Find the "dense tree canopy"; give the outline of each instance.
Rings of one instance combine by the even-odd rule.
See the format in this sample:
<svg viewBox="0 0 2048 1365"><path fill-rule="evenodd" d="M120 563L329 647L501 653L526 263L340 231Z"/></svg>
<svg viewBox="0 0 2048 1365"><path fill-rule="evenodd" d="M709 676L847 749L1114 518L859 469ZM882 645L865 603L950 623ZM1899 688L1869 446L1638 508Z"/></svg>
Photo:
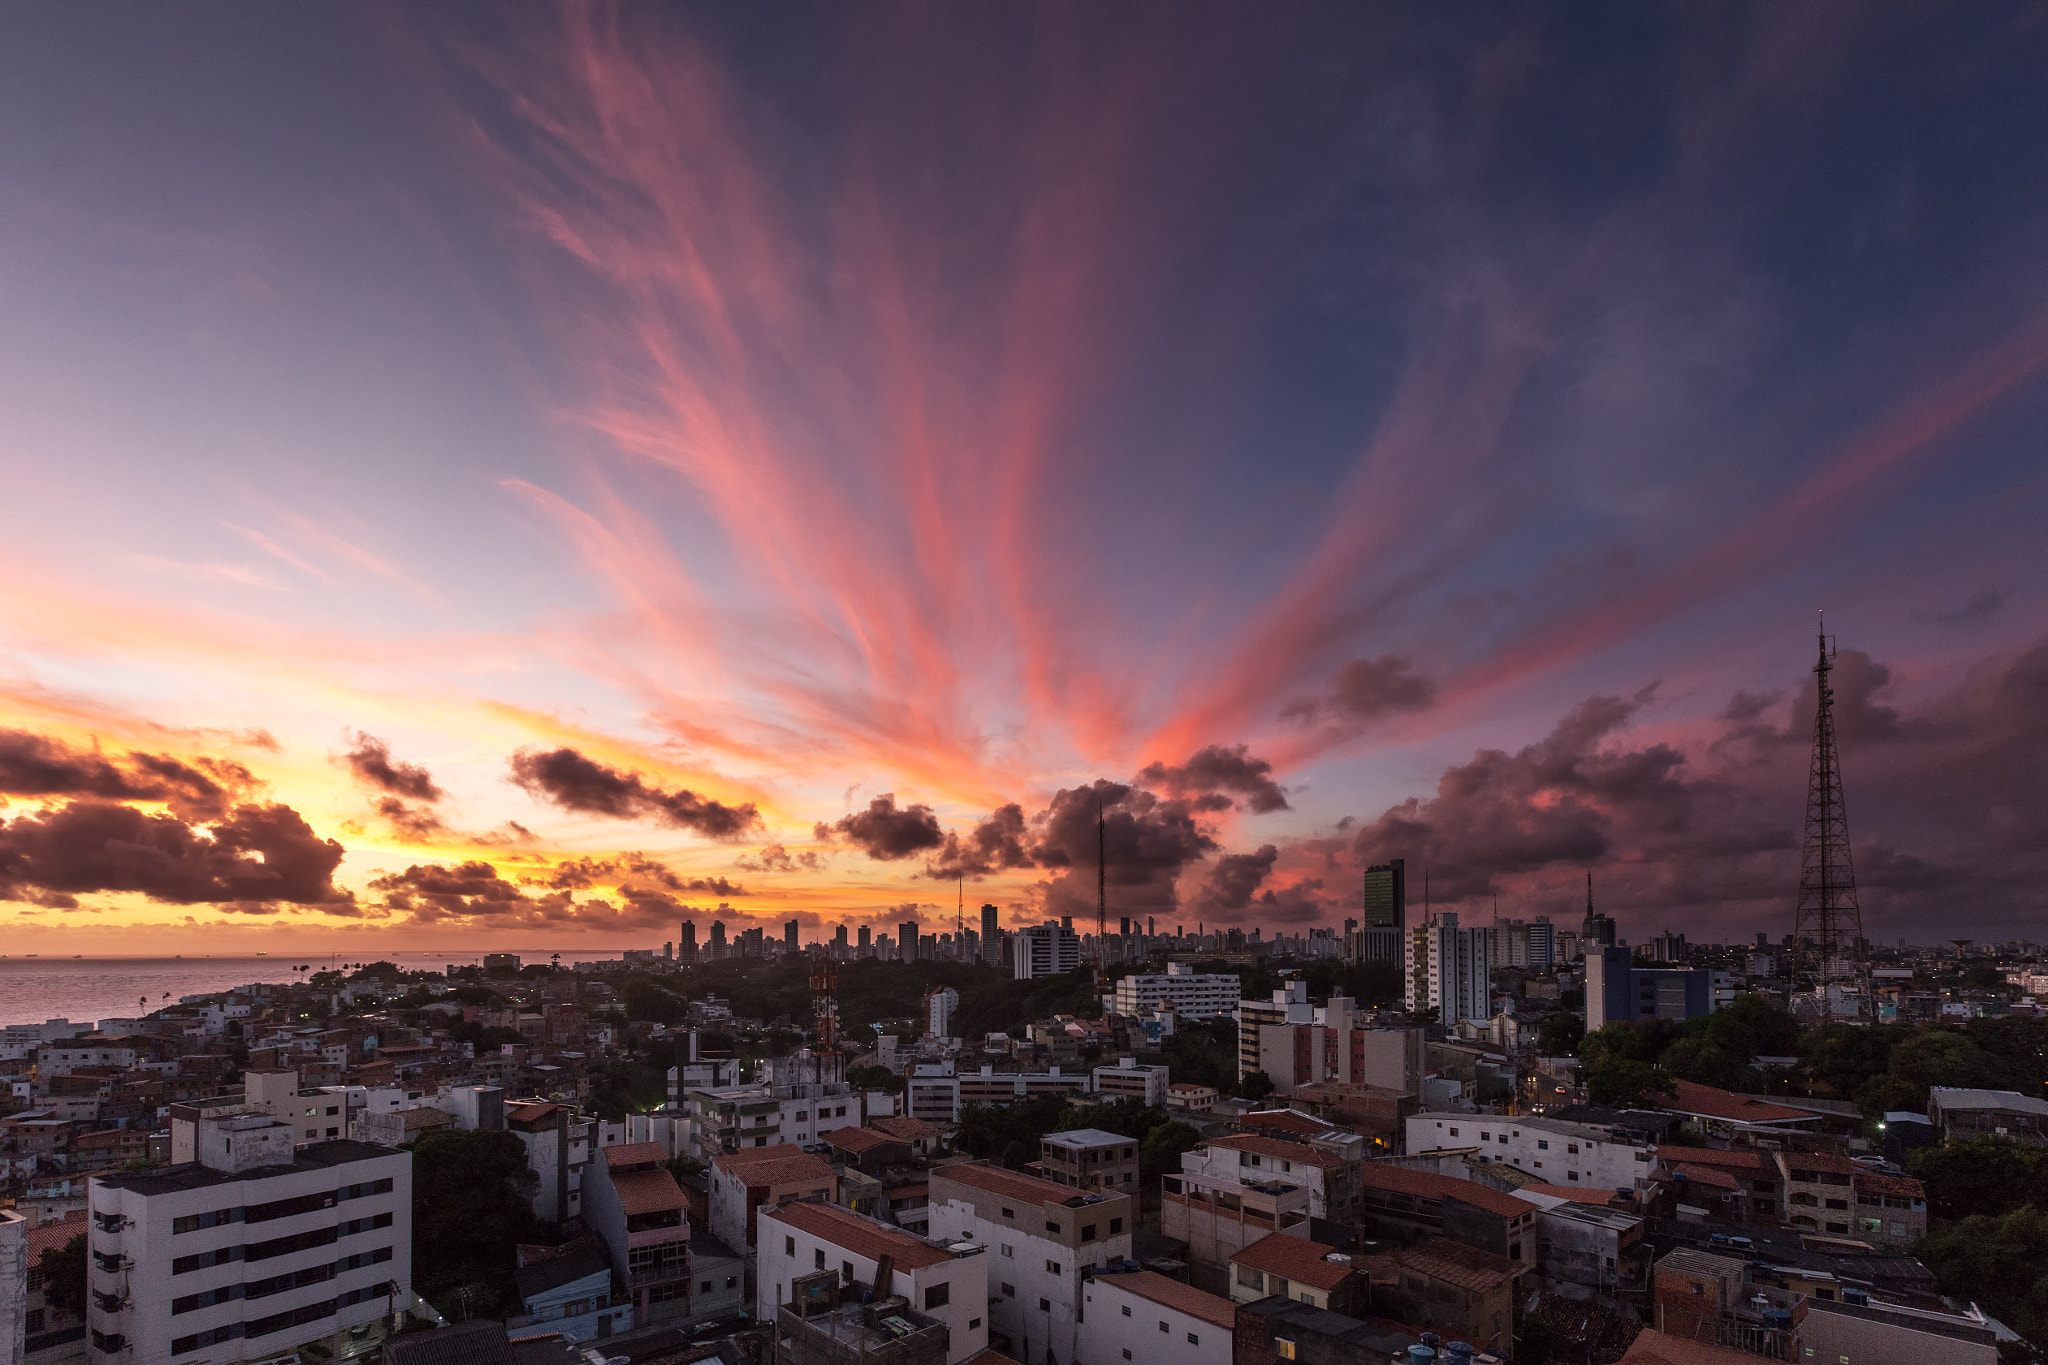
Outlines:
<svg viewBox="0 0 2048 1365"><path fill-rule="evenodd" d="M514 1276L518 1243L548 1240L529 1203L537 1184L520 1138L509 1131L431 1129L412 1143L414 1206L414 1289L447 1315L466 1311L470 1317L516 1314L520 1308Z"/></svg>

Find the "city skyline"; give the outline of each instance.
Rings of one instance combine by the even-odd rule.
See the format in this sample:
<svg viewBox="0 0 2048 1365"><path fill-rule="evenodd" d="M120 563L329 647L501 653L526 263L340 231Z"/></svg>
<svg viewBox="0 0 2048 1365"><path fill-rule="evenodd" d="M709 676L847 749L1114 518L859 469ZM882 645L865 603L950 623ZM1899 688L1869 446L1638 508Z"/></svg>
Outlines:
<svg viewBox="0 0 2048 1365"><path fill-rule="evenodd" d="M59 10L0 15L0 166L12 190L0 276L0 461L10 490L0 592L0 920L17 952L343 951L477 943L648 946L690 920L826 939L835 925L950 933L962 894L1012 929L1066 916L1093 932L1098 800L1105 810L1109 920L1299 934L1359 917L1365 869L1402 859L1408 909L1577 923L1587 870L1631 941L1668 929L1729 943L1792 931L1812 717L1815 611L1839 637L1834 710L1863 927L1872 940L2019 937L2048 910L2048 610L2037 545L2048 502L2035 433L2048 396L2048 282L2035 263L2048 212L2048 36L1995 17L1757 8L1621 20L1296 14L1166 29L1094 10L809 13L807 35L755 14L589 8L497 14L160 11L108 27Z"/></svg>

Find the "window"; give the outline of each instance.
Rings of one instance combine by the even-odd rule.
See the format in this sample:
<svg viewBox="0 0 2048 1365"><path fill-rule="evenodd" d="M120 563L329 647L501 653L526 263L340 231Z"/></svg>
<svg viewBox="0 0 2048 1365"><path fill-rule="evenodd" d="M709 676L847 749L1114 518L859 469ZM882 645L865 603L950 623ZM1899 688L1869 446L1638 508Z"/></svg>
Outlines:
<svg viewBox="0 0 2048 1365"><path fill-rule="evenodd" d="M1480 1140L1483 1142L1492 1140L1492 1133L1483 1130L1479 1135Z"/></svg>
<svg viewBox="0 0 2048 1365"><path fill-rule="evenodd" d="M1199 1345L1200 1338L1198 1334L1194 1333L1187 1333L1187 1342L1192 1345ZM1303 1300L1306 1301L1306 1295Z"/></svg>
<svg viewBox="0 0 2048 1365"><path fill-rule="evenodd" d="M727 1276L725 1282L725 1288L730 1289L738 1288L739 1281L737 1276Z"/></svg>
<svg viewBox="0 0 2048 1365"><path fill-rule="evenodd" d="M1130 1349L1126 1348L1122 1352L1122 1358L1126 1360L1133 1360L1133 1355Z"/></svg>
<svg viewBox="0 0 2048 1365"><path fill-rule="evenodd" d="M1549 1145L1548 1141L1539 1139L1537 1143L1537 1148L1540 1150L1549 1150Z"/></svg>
<svg viewBox="0 0 2048 1365"><path fill-rule="evenodd" d="M1293 1360L1297 1358L1297 1349L1295 1341L1279 1338L1275 1338L1273 1342L1274 1352L1278 1358L1286 1360Z"/></svg>
<svg viewBox="0 0 2048 1365"><path fill-rule="evenodd" d="M1015 1213L1011 1208L1005 1207L1000 1208L1001 1215L1005 1218L1015 1218Z"/></svg>
<svg viewBox="0 0 2048 1365"><path fill-rule="evenodd" d="M1085 1243L1096 1240L1096 1225L1084 1225L1081 1230L1081 1241Z"/></svg>
<svg viewBox="0 0 2048 1365"><path fill-rule="evenodd" d="M850 1285L854 1283L854 1269L851 1261L844 1261L842 1264L842 1277L845 1284Z"/></svg>
<svg viewBox="0 0 2048 1365"><path fill-rule="evenodd" d="M950 1284L940 1283L926 1288L924 1295L924 1308L928 1311L949 1304Z"/></svg>
<svg viewBox="0 0 2048 1365"><path fill-rule="evenodd" d="M1060 1225L1056 1222L1048 1220L1046 1224L1046 1231L1050 1234L1057 1236L1061 1233Z"/></svg>
<svg viewBox="0 0 2048 1365"><path fill-rule="evenodd" d="M1567 1149L1569 1154L1579 1154L1579 1145L1575 1143L1569 1143Z"/></svg>
<svg viewBox="0 0 2048 1365"><path fill-rule="evenodd" d="M825 1254L822 1248L814 1249L814 1269L821 1270L825 1268Z"/></svg>
<svg viewBox="0 0 2048 1365"><path fill-rule="evenodd" d="M1456 1126L1449 1129L1449 1136L1456 1137L1459 1135L1459 1130Z"/></svg>
<svg viewBox="0 0 2048 1365"><path fill-rule="evenodd" d="M1046 1263L1046 1269L1048 1273L1057 1276L1062 1273L1062 1266L1057 1262L1049 1260Z"/></svg>
<svg viewBox="0 0 2048 1365"><path fill-rule="evenodd" d="M982 1319L978 1317L969 1320L968 1325L968 1330L978 1330L982 1325Z"/></svg>
<svg viewBox="0 0 2048 1365"><path fill-rule="evenodd" d="M793 1236L785 1236L785 1255L793 1258L795 1254L795 1246Z"/></svg>
<svg viewBox="0 0 2048 1365"><path fill-rule="evenodd" d="M1125 1317L1131 1316L1131 1308L1127 1305L1121 1306L1121 1315Z"/></svg>
<svg viewBox="0 0 2048 1365"><path fill-rule="evenodd" d="M1008 1244L1000 1244L1000 1252L1002 1256L1014 1258L1014 1249L1012 1245Z"/></svg>
<svg viewBox="0 0 2048 1365"><path fill-rule="evenodd" d="M1010 1284L1005 1283L1000 1285L1000 1294L1004 1297L1014 1297L1016 1293L1014 1286Z"/></svg>
<svg viewBox="0 0 2048 1365"><path fill-rule="evenodd" d="M713 1289L713 1283L709 1280L700 1282L700 1292L704 1294L710 1294Z"/></svg>
<svg viewBox="0 0 2048 1365"><path fill-rule="evenodd" d="M1049 1313L1051 1307L1049 1299L1041 1297L1039 1301L1039 1305L1040 1311Z"/></svg>
<svg viewBox="0 0 2048 1365"><path fill-rule="evenodd" d="M809 1117L808 1111L798 1111L795 1116L798 1121L806 1121Z"/></svg>
<svg viewBox="0 0 2048 1365"><path fill-rule="evenodd" d="M1121 1234L1123 1230L1123 1220L1120 1218L1111 1218L1109 1227L1111 1236L1115 1236Z"/></svg>

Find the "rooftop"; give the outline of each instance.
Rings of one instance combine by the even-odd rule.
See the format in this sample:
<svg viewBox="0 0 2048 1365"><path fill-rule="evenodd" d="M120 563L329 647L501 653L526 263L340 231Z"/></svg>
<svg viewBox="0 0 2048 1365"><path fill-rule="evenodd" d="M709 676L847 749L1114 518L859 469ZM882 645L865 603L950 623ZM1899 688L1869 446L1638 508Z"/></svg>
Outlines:
<svg viewBox="0 0 2048 1365"><path fill-rule="evenodd" d="M901 1139L909 1141L936 1139L942 1135L942 1130L928 1121L908 1116L882 1116L868 1119L865 1126Z"/></svg>
<svg viewBox="0 0 2048 1365"><path fill-rule="evenodd" d="M930 1174L932 1181L946 1180L1030 1203L1081 1206L1087 1199L1073 1188L981 1163L959 1163L936 1168ZM1126 1195L1106 1195L1106 1199L1126 1199Z"/></svg>
<svg viewBox="0 0 2048 1365"><path fill-rule="evenodd" d="M1301 1143L1255 1134L1240 1134L1207 1140L1204 1146L1238 1151L1323 1169L1340 1169L1348 1164L1340 1157L1320 1151ZM1318 1134L1329 1131L1328 1125L1318 1124L1314 1126Z"/></svg>
<svg viewBox="0 0 2048 1365"><path fill-rule="evenodd" d="M531 1261L517 1270L515 1277L521 1297L527 1299L600 1274L609 1277L611 1268L606 1256L593 1246L586 1244L561 1255Z"/></svg>
<svg viewBox="0 0 2048 1365"><path fill-rule="evenodd" d="M1656 1261L1655 1268L1658 1272L1668 1271L1711 1278L1731 1277L1740 1282L1744 1274L1746 1263L1741 1259L1716 1255L1691 1248L1679 1248L1668 1253Z"/></svg>
<svg viewBox="0 0 2048 1365"><path fill-rule="evenodd" d="M1750 1353L1695 1340L1666 1335L1646 1327L1639 1333L1617 1365L1753 1365L1760 1357Z"/></svg>
<svg viewBox="0 0 2048 1365"><path fill-rule="evenodd" d="M1360 1181L1364 1187L1435 1199L1452 1198L1506 1217L1519 1217L1532 1212L1529 1203L1504 1192L1475 1182L1380 1162L1365 1162L1358 1167Z"/></svg>
<svg viewBox="0 0 2048 1365"><path fill-rule="evenodd" d="M298 1150L289 1164L281 1163L232 1172L220 1171L195 1162L134 1172L92 1176L99 1187L131 1191L149 1197L245 1181L264 1179L290 1172L328 1170L355 1162L402 1155L395 1149L347 1139L337 1139L311 1144Z"/></svg>
<svg viewBox="0 0 2048 1365"><path fill-rule="evenodd" d="M953 1253L934 1246L906 1232L872 1220L839 1206L819 1203L796 1202L761 1211L761 1216L810 1234L871 1261L879 1262L884 1256L890 1257L896 1268L907 1271L938 1265L954 1259Z"/></svg>
<svg viewBox="0 0 2048 1365"><path fill-rule="evenodd" d="M2000 1109L2048 1117L2048 1100L2031 1097L2018 1092L1969 1088L1934 1087L1930 1091L1930 1107L1937 1105L1943 1109Z"/></svg>
<svg viewBox="0 0 2048 1365"><path fill-rule="evenodd" d="M742 1154L725 1154L713 1160L713 1167L734 1177L750 1187L766 1187L837 1179L837 1175L832 1166L820 1157L803 1152L793 1144L778 1144L774 1147L752 1149ZM735 1159L741 1155L753 1158L745 1160ZM773 1153L764 1157L758 1153Z"/></svg>
<svg viewBox="0 0 2048 1365"><path fill-rule="evenodd" d="M1669 1163L1668 1169L1675 1175L1684 1177L1688 1183L1739 1192L1742 1188L1741 1181L1723 1169L1682 1162Z"/></svg>
<svg viewBox="0 0 2048 1365"><path fill-rule="evenodd" d="M1673 1083L1677 1095L1662 1106L1673 1112L1722 1121L1754 1125L1776 1126L1791 1123L1810 1123L1819 1121L1820 1115L1752 1098L1690 1081L1678 1080Z"/></svg>
<svg viewBox="0 0 2048 1365"><path fill-rule="evenodd" d="M1853 1178L1855 1189L1861 1192L1912 1198L1925 1198L1925 1186L1914 1178L1873 1171L1858 1171Z"/></svg>
<svg viewBox="0 0 2048 1365"><path fill-rule="evenodd" d="M1043 1138L1044 1142L1057 1146L1086 1149L1091 1148L1135 1146L1139 1140L1098 1129L1086 1128L1048 1133Z"/></svg>
<svg viewBox="0 0 2048 1365"><path fill-rule="evenodd" d="M1160 1305L1228 1329L1235 1327L1236 1309L1231 1301L1151 1271L1139 1271L1097 1276L1097 1283L1110 1285Z"/></svg>
<svg viewBox="0 0 2048 1365"><path fill-rule="evenodd" d="M1524 1264L1479 1248L1441 1238L1432 1238L1421 1243L1395 1250L1392 1255L1403 1268L1419 1270L1434 1279L1476 1292L1484 1292L1511 1282L1527 1268Z"/></svg>
<svg viewBox="0 0 2048 1365"><path fill-rule="evenodd" d="M901 1146L905 1140L865 1127L848 1126L833 1130L824 1135L824 1141L837 1148L854 1153L864 1153L882 1146L894 1144Z"/></svg>
<svg viewBox="0 0 2048 1365"><path fill-rule="evenodd" d="M1336 1288L1354 1271L1350 1264L1328 1261L1327 1257L1337 1253L1337 1248L1276 1231L1248 1245L1231 1257L1232 1263L1279 1276L1326 1291Z"/></svg>
<svg viewBox="0 0 2048 1365"><path fill-rule="evenodd" d="M384 1357L388 1365L511 1365L513 1357L504 1326L499 1322L479 1321L439 1327L430 1331L411 1333L389 1339L384 1346Z"/></svg>
<svg viewBox="0 0 2048 1365"><path fill-rule="evenodd" d="M1665 1164L1682 1163L1696 1166L1764 1172L1769 1164L1763 1152L1753 1150L1729 1150L1687 1147L1664 1144L1655 1149L1659 1162Z"/></svg>
<svg viewBox="0 0 2048 1365"><path fill-rule="evenodd" d="M600 1149L607 1165L612 1171L620 1171L635 1166L665 1164L670 1158L669 1152L662 1144L653 1142L641 1142L616 1145Z"/></svg>
<svg viewBox="0 0 2048 1365"><path fill-rule="evenodd" d="M623 1211L627 1216L664 1210L680 1210L687 1206L682 1189L671 1173L665 1168L612 1172L611 1179Z"/></svg>

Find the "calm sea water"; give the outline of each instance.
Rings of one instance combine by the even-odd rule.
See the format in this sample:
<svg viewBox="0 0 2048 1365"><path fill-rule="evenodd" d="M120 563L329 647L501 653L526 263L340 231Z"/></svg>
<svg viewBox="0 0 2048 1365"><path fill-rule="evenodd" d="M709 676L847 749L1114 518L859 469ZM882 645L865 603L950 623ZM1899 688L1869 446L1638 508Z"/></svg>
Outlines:
<svg viewBox="0 0 2048 1365"><path fill-rule="evenodd" d="M290 955L150 958L60 957L0 956L0 1025L61 1019L89 1023L105 1018L129 1018L176 1003L181 996L213 993L252 983L286 983L300 978L293 968L308 963L316 971L330 966L329 958ZM441 971L447 964L469 965L481 962L480 952L388 953L381 957L408 969ZM564 963L620 956L614 951L561 952ZM547 961L550 951L507 949L521 953L527 962Z"/></svg>

